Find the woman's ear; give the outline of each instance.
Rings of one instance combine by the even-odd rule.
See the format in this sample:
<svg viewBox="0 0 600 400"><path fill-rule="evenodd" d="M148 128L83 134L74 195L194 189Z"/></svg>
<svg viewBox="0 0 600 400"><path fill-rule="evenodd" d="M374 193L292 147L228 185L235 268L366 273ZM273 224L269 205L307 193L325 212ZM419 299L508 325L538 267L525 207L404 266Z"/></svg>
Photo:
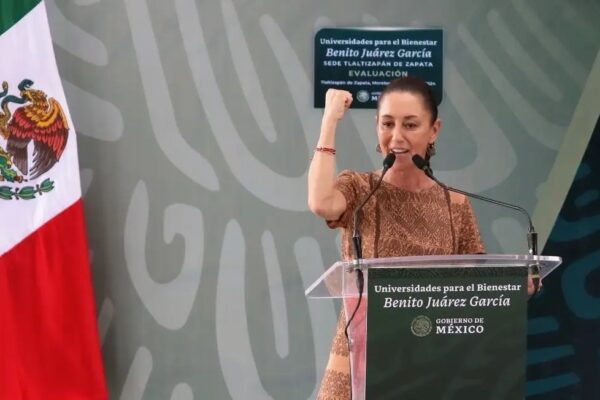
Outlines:
<svg viewBox="0 0 600 400"><path fill-rule="evenodd" d="M434 122L432 126L432 133L430 138L429 143L432 143L436 141L438 137L440 129L441 129L441 119L437 118Z"/></svg>

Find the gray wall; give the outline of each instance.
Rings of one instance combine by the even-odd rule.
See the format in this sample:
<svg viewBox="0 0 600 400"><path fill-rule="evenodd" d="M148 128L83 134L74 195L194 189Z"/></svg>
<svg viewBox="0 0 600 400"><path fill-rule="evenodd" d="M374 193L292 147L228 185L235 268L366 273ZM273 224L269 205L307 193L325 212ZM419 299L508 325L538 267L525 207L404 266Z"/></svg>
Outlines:
<svg viewBox="0 0 600 400"><path fill-rule="evenodd" d="M600 71L598 59L600 7L597 1L526 0L454 1L320 1L286 2L274 0L46 0L59 68L79 138L80 163L102 347L111 399L312 399L324 368L337 313L337 303L305 299L303 290L338 258L336 235L306 209L306 172L319 130L321 111L312 108L312 49L314 33L323 26L442 26L445 30L444 100L441 109L443 127L433 165L441 179L468 190L519 204L531 211L559 208L563 198L545 195L560 153L565 170L576 168L582 153L567 140L586 144L585 114L594 107L585 95L586 84ZM345 119L338 135L338 167L368 170L379 165L372 111L355 110ZM525 252L524 220L512 212L474 203L489 252ZM548 233L556 214L536 212L536 221Z"/></svg>

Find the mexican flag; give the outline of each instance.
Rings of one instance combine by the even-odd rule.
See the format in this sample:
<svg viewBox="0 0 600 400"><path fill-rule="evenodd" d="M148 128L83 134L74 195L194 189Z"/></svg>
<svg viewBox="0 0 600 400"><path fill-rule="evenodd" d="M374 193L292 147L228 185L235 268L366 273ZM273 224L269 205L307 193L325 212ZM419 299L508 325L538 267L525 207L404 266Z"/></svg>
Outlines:
<svg viewBox="0 0 600 400"><path fill-rule="evenodd" d="M92 288L78 166L76 135L58 73L51 40L45 5L42 0L0 0L0 142L0 217L3 225L0 231L0 399L20 400L29 399L106 399L107 395L101 358Z"/></svg>

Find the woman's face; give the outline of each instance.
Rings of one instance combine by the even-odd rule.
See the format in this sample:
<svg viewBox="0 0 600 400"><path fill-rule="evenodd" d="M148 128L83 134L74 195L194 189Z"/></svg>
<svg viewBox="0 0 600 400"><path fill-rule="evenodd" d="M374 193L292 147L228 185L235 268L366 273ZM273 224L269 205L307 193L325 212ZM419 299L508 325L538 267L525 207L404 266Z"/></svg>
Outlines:
<svg viewBox="0 0 600 400"><path fill-rule="evenodd" d="M412 155L418 154L424 157L429 144L436 140L440 127L440 120L431 121L432 115L425 107L424 101L420 95L401 91L394 91L385 95L381 101L377 118L377 128L379 145L384 156L391 152L396 153L396 160L392 169L405 169L413 166Z"/></svg>

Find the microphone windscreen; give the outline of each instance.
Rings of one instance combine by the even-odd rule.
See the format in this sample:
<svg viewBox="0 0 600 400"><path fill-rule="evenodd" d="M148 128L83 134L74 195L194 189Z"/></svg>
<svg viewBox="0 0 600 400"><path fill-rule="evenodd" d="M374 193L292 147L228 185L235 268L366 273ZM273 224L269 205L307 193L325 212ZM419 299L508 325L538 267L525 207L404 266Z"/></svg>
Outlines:
<svg viewBox="0 0 600 400"><path fill-rule="evenodd" d="M396 157L396 155L392 152L391 152L384 158L383 163L383 168L387 170L387 169L391 168L395 161Z"/></svg>
<svg viewBox="0 0 600 400"><path fill-rule="evenodd" d="M413 162L419 169L424 170L428 165L427 161L422 157L418 154L416 154L412 156L412 160Z"/></svg>

